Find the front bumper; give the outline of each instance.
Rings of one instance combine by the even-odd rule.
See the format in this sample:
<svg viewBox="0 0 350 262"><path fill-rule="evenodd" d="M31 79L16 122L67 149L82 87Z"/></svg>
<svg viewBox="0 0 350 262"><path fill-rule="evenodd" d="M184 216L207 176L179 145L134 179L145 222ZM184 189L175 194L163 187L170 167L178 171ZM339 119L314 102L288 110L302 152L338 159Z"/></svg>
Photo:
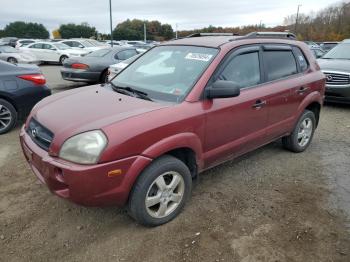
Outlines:
<svg viewBox="0 0 350 262"><path fill-rule="evenodd" d="M152 160L146 157L140 156L135 156L107 163L91 165L80 165L65 161L55 157L51 157L46 151L42 149L34 143L23 127L20 133L20 141L24 155L32 170L41 182L47 186L52 193L60 197L81 205L88 206L122 206L127 202L130 191L135 180L138 175ZM114 170L121 170L121 174L110 176L110 172Z"/></svg>
<svg viewBox="0 0 350 262"><path fill-rule="evenodd" d="M350 85L338 86L330 85L326 85L326 89L325 96L326 94L325 101L328 102L333 102L350 103Z"/></svg>
<svg viewBox="0 0 350 262"><path fill-rule="evenodd" d="M100 82L101 72L92 72L84 70L74 69L66 68L62 68L61 71L61 75L64 80L80 82Z"/></svg>

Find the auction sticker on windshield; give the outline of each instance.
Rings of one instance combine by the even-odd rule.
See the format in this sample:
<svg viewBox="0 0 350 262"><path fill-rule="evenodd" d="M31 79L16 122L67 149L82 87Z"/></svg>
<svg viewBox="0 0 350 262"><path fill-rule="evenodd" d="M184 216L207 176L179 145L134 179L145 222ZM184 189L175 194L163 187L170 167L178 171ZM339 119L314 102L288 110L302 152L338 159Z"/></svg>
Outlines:
<svg viewBox="0 0 350 262"><path fill-rule="evenodd" d="M185 59L196 60L208 62L212 57L213 55L208 54L196 53L188 53L185 58Z"/></svg>

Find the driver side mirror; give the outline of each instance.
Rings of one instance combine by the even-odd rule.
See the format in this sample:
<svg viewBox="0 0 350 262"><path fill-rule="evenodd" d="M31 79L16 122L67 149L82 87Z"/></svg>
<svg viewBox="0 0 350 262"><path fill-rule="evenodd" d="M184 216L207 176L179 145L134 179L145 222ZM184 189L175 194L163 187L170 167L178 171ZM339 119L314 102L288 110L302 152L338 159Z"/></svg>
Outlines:
<svg viewBox="0 0 350 262"><path fill-rule="evenodd" d="M236 97L240 95L240 89L238 85L235 82L223 80L219 80L215 82L210 87L206 89L205 94L206 98L210 99L219 98L225 98Z"/></svg>

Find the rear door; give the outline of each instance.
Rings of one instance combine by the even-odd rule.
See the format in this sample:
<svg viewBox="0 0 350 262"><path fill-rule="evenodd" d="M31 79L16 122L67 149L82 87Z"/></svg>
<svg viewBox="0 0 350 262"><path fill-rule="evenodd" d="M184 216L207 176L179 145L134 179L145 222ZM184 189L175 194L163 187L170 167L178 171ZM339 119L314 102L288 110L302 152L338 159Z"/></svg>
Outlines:
<svg viewBox="0 0 350 262"><path fill-rule="evenodd" d="M225 80L235 82L241 88L241 93L238 97L214 99L210 100L206 99L203 100L203 107L206 112L206 118L205 159L207 167L249 151L264 143L266 132L268 112L266 99L263 82L263 73L261 63L261 50L260 46L251 46L240 48L232 52L225 61L221 64L209 83L207 88L217 80Z"/></svg>
<svg viewBox="0 0 350 262"><path fill-rule="evenodd" d="M43 52L43 44L41 43L36 43L34 44L33 44L29 46L28 47L30 51L30 52L34 54L38 60L42 61L46 61L45 58L45 54Z"/></svg>

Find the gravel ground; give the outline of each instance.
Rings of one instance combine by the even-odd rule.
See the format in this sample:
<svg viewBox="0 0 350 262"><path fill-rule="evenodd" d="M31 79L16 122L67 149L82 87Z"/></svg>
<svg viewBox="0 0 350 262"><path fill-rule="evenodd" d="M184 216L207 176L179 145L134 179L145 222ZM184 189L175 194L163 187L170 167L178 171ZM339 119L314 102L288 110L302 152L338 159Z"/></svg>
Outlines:
<svg viewBox="0 0 350 262"><path fill-rule="evenodd" d="M294 154L283 150L279 141L273 143L240 158L212 169L202 174L195 185L192 198L181 215L170 223L156 228L144 228L129 218L125 211L117 208L88 208L77 206L50 194L45 186L40 184L27 165L20 149L18 138L19 128L0 137L0 261L196 261L240 261L244 262L263 261L345 261L350 261L350 180L349 176L350 164L350 106L329 105L323 108L320 124L313 142L307 151L301 154ZM43 70L49 79L48 83L58 92L66 84L57 80L57 67L45 66ZM55 80L61 83L55 85ZM51 74L56 74L56 79Z"/></svg>

